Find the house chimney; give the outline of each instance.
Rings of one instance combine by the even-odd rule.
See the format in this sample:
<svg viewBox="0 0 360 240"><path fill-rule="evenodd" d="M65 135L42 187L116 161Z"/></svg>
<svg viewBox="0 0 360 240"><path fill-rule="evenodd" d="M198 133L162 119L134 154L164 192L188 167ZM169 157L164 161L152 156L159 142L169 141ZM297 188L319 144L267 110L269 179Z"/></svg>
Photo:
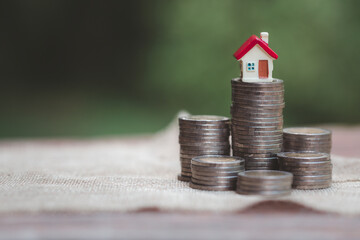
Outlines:
<svg viewBox="0 0 360 240"><path fill-rule="evenodd" d="M260 35L261 39L268 44L269 40L269 33L267 32L261 32Z"/></svg>

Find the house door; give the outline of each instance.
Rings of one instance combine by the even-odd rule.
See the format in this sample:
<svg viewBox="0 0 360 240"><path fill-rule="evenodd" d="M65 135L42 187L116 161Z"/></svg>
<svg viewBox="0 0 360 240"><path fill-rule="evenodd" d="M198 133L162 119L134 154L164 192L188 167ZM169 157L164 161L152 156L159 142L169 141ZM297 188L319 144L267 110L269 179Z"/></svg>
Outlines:
<svg viewBox="0 0 360 240"><path fill-rule="evenodd" d="M268 78L268 60L259 60L259 78Z"/></svg>

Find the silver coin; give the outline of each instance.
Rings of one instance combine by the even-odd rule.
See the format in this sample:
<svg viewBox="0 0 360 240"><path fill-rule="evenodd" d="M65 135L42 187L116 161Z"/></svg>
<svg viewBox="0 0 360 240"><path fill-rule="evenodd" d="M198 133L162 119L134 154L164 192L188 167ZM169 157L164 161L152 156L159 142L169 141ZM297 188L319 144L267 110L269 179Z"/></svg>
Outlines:
<svg viewBox="0 0 360 240"><path fill-rule="evenodd" d="M295 147L290 148L283 145L283 149L284 151L301 152L312 152L327 153L329 154L331 150L331 148L303 148L305 147L293 148Z"/></svg>
<svg viewBox="0 0 360 240"><path fill-rule="evenodd" d="M254 185L254 186L242 184L238 188L244 191L280 191L291 190L291 183L290 183L286 185Z"/></svg>
<svg viewBox="0 0 360 240"><path fill-rule="evenodd" d="M190 182L189 186L194 189L200 190L215 191L230 191L235 190L236 186L237 185L229 186L206 186L198 184L197 184Z"/></svg>
<svg viewBox="0 0 360 240"><path fill-rule="evenodd" d="M236 179L231 181L230 180L226 181L205 181L197 179L196 179L192 177L191 180L191 182L197 184L207 186L235 186L236 184Z"/></svg>
<svg viewBox="0 0 360 240"><path fill-rule="evenodd" d="M278 135L280 131L276 130L272 131L247 131L235 130L234 132L233 130L233 135L238 136L238 135L247 136L270 136L268 137Z"/></svg>
<svg viewBox="0 0 360 240"><path fill-rule="evenodd" d="M222 130L226 130L230 128L230 121L228 124L224 125L215 125L211 124L193 125L179 125L179 130L182 131L189 131L193 130L204 131L213 131Z"/></svg>
<svg viewBox="0 0 360 240"><path fill-rule="evenodd" d="M291 146L298 147L331 147L331 142L309 142L305 141L301 142L294 142L284 141L284 144L291 147Z"/></svg>
<svg viewBox="0 0 360 240"><path fill-rule="evenodd" d="M330 180L332 179L332 175L330 174L328 175L308 175L302 176L298 175L294 175L294 182L308 181L323 180Z"/></svg>
<svg viewBox="0 0 360 240"><path fill-rule="evenodd" d="M315 136L331 135L331 131L325 129L319 128L301 127L293 127L291 128L285 128L284 130L284 134L290 135Z"/></svg>
<svg viewBox="0 0 360 240"><path fill-rule="evenodd" d="M298 175L304 172L305 175L305 172L323 172L332 171L332 167L331 165L319 167L318 166L314 167L313 166L307 167L296 167L292 166L292 167L287 166L283 166L280 162L279 165L279 169L283 171L286 171L294 173Z"/></svg>
<svg viewBox="0 0 360 240"><path fill-rule="evenodd" d="M212 153L228 153L231 151L228 149L226 150L207 150L201 151L199 150L194 153L193 152L193 151L190 152L189 150L185 151L181 151L179 152L183 155L187 153L192 156L192 158L200 156L209 155L230 155L228 154L209 154ZM184 158L188 158L190 157L186 157Z"/></svg>
<svg viewBox="0 0 360 240"><path fill-rule="evenodd" d="M242 170L234 171L201 171L203 172L192 171L192 175L196 176L211 177L231 176L237 176L238 173L245 170L246 169L240 169Z"/></svg>
<svg viewBox="0 0 360 240"><path fill-rule="evenodd" d="M199 156L199 153L195 154L188 154L180 153L180 157L183 158L188 158L192 159L192 158L205 155L210 155L208 154L201 154L201 152ZM225 154L221 154L224 155L229 155L229 153Z"/></svg>
<svg viewBox="0 0 360 240"><path fill-rule="evenodd" d="M183 144L180 148L181 150L186 151L193 151L212 150L216 151L229 150L230 146L230 145L211 146L206 145L202 146L183 146Z"/></svg>
<svg viewBox="0 0 360 240"><path fill-rule="evenodd" d="M281 159L279 159L279 162L281 166L288 167L286 166L293 167L321 167L328 166L332 163L331 162L327 160L325 161L303 161L305 162L295 161L289 162L281 161Z"/></svg>
<svg viewBox="0 0 360 240"><path fill-rule="evenodd" d="M247 168L246 166L246 171L255 170L279 170L279 168L275 166L269 166L263 167L255 166L257 167L253 166L248 166Z"/></svg>
<svg viewBox="0 0 360 240"><path fill-rule="evenodd" d="M255 170L253 171L247 171L239 173L238 176L239 179L250 180L256 180L260 181L265 180L279 180L281 179L286 180L290 180L294 177L293 176L291 173L282 171L264 171L258 170L260 171Z"/></svg>
<svg viewBox="0 0 360 240"><path fill-rule="evenodd" d="M211 142L190 142L182 143L181 146L191 146L195 147L198 146L223 146L225 147L230 146L228 141L222 142L213 142L209 141Z"/></svg>
<svg viewBox="0 0 360 240"><path fill-rule="evenodd" d="M194 138L201 137L199 138L206 137L218 137L220 138L229 137L230 133L228 131L226 132L222 132L218 131L220 132L181 132L179 133L179 137L185 137Z"/></svg>
<svg viewBox="0 0 360 240"><path fill-rule="evenodd" d="M259 130L282 130L283 125L283 121L275 122L259 123L253 122L253 123L237 121L238 120L233 120L232 125L232 129L235 127L240 130L247 131L248 129L250 130L254 130L254 128L257 128Z"/></svg>
<svg viewBox="0 0 360 240"><path fill-rule="evenodd" d="M212 136L200 136L186 137L180 136L179 139L180 142L185 142L183 143L190 142L201 142L199 141L206 142L221 142L228 141L229 137L230 136L216 136L218 137Z"/></svg>
<svg viewBox="0 0 360 240"><path fill-rule="evenodd" d="M201 174L199 173L208 172L229 172L242 171L244 168L244 164L235 166L227 167L218 167L220 166L214 167L201 166L195 165L191 165L191 167L192 171Z"/></svg>
<svg viewBox="0 0 360 240"><path fill-rule="evenodd" d="M233 98L237 98L245 100L256 101L256 100L260 101L265 100L283 100L284 98L284 89L273 89L273 91L266 91L259 89L255 89L253 92L249 89L236 88L232 88L231 91L231 97Z"/></svg>
<svg viewBox="0 0 360 240"><path fill-rule="evenodd" d="M224 134L229 134L230 130L230 127L225 127L227 128L210 129L205 129L187 128L179 128L179 134L186 134L190 133L203 134L221 134L226 135Z"/></svg>
<svg viewBox="0 0 360 240"><path fill-rule="evenodd" d="M254 122L273 122L281 120L283 120L283 116L267 117L257 117L241 116L237 116L239 117L235 117L235 120L243 121Z"/></svg>
<svg viewBox="0 0 360 240"><path fill-rule="evenodd" d="M239 152L233 149L233 155L245 158L262 158L266 157L264 158L271 157L276 157L276 154L278 153L249 153ZM238 155L235 155L236 154Z"/></svg>
<svg viewBox="0 0 360 240"><path fill-rule="evenodd" d="M219 176L205 176L194 173L192 173L192 178L199 180L211 182L215 181L216 182L221 181L219 182L226 181L224 182L232 181L236 181L237 179L237 175Z"/></svg>
<svg viewBox="0 0 360 240"><path fill-rule="evenodd" d="M296 178L293 179L293 184L298 185L296 184L309 185L324 184L328 183L332 181L332 180L331 176L330 178L324 179L306 179L300 178L302 179Z"/></svg>
<svg viewBox="0 0 360 240"><path fill-rule="evenodd" d="M185 122L190 123L188 122L201 123L223 123L229 121L229 118L223 116L207 115L188 115L190 116L179 117L178 119L181 123Z"/></svg>
<svg viewBox="0 0 360 240"><path fill-rule="evenodd" d="M276 157L262 157L258 158L245 158L245 161L248 162L267 162L265 161L272 162L278 162L278 158Z"/></svg>
<svg viewBox="0 0 360 240"><path fill-rule="evenodd" d="M258 112L249 112L248 109L244 109L239 107L235 108L236 107L232 107L230 110L233 119L234 118L264 118L277 117L281 117L283 116L283 112L282 109L281 109L274 111L275 110L269 111L265 111L263 110L262 112L256 111Z"/></svg>
<svg viewBox="0 0 360 240"><path fill-rule="evenodd" d="M257 116L278 116L282 115L283 111L283 109L282 108L276 109L257 108L252 108L241 106L237 104L235 105L233 104L231 108L231 113L234 114L239 114Z"/></svg>
<svg viewBox="0 0 360 240"><path fill-rule="evenodd" d="M281 148L265 149L258 149L242 148L234 147L233 145L233 149L237 149L235 150L240 151L244 153L257 153L261 154L261 153L265 154L270 153L276 153L281 151Z"/></svg>
<svg viewBox="0 0 360 240"><path fill-rule="evenodd" d="M291 190L279 191L255 191L243 190L238 188L236 191L238 194L247 195L254 195L269 196L273 196L271 197L278 196L282 196L289 195L291 194Z"/></svg>
<svg viewBox="0 0 360 240"><path fill-rule="evenodd" d="M184 176L192 177L191 176L191 171L190 173L188 172L181 171L181 175Z"/></svg>
<svg viewBox="0 0 360 240"><path fill-rule="evenodd" d="M247 186L275 186L290 187L292 184L292 178L286 179L274 179L270 180L248 179L244 179L238 178L238 180L237 184L240 186L246 185Z"/></svg>
<svg viewBox="0 0 360 240"><path fill-rule="evenodd" d="M277 154L277 157L283 159L287 159L291 160L293 159L299 161L308 160L306 161L324 160L328 160L330 159L330 155L329 154L321 153L317 153L299 152L282 152Z"/></svg>
<svg viewBox="0 0 360 240"><path fill-rule="evenodd" d="M232 103L238 105L242 106L242 105L247 107L252 106L266 106L270 105L275 106L281 106L285 105L285 104L284 100L246 100L242 98L234 97L232 97Z"/></svg>
<svg viewBox="0 0 360 240"><path fill-rule="evenodd" d="M327 183L329 184L317 185L293 185L292 188L302 190L310 190L323 189L331 187L331 183Z"/></svg>
<svg viewBox="0 0 360 240"><path fill-rule="evenodd" d="M182 176L180 173L177 177L177 178L179 181L190 182L191 178L191 177L186 176Z"/></svg>
<svg viewBox="0 0 360 240"><path fill-rule="evenodd" d="M207 155L209 156L202 156L193 158L191 162L192 165L203 166L220 167L224 167L239 166L240 164L245 162L245 160L239 157L231 156L211 155Z"/></svg>
<svg viewBox="0 0 360 240"><path fill-rule="evenodd" d="M276 168L278 168L278 164L276 163L269 163L265 162L261 163L252 163L254 162L245 164L246 168L261 167L267 168L270 167L278 169Z"/></svg>
<svg viewBox="0 0 360 240"><path fill-rule="evenodd" d="M236 135L233 134L231 137L235 139L243 140L256 141L265 141L278 140L282 140L282 135L280 134L276 135L258 136L238 135L240 134Z"/></svg>
<svg viewBox="0 0 360 240"><path fill-rule="evenodd" d="M236 142L231 145L240 148L249 148L264 149L281 148L282 144L282 143L263 144L257 143L249 143L245 144Z"/></svg>
<svg viewBox="0 0 360 240"><path fill-rule="evenodd" d="M232 143L233 141L233 145L235 145L235 143L245 145L265 145L278 144L282 144L282 143L281 139L276 140L264 141L252 141L240 139L234 139L233 137Z"/></svg>
<svg viewBox="0 0 360 240"><path fill-rule="evenodd" d="M300 171L292 170L291 173L295 176L293 177L298 176L303 176L320 175L332 175L332 169L329 169L325 170L307 170L309 171L304 170Z"/></svg>
<svg viewBox="0 0 360 240"><path fill-rule="evenodd" d="M242 98L234 97L232 97L232 103L236 104L237 105L243 105L248 107L249 106L263 106L274 105L281 106L285 105L285 104L284 100L246 100Z"/></svg>

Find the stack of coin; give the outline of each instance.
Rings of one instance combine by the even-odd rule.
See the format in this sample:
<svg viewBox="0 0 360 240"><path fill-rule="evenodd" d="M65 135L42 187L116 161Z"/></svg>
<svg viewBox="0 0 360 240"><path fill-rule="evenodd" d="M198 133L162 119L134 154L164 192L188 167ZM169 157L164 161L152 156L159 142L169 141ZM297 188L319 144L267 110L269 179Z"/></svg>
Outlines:
<svg viewBox="0 0 360 240"><path fill-rule="evenodd" d="M191 168L192 174L191 178L190 187L196 189L214 191L220 191L235 190L236 186L237 177L238 173L245 170L244 162L245 163L244 159L237 157L226 156L216 155L208 155L206 156L202 156L196 157L191 160Z"/></svg>
<svg viewBox="0 0 360 240"><path fill-rule="evenodd" d="M242 172L238 174L237 188L236 192L240 194L251 195L276 196L287 195L291 193L291 186L293 178L292 174L288 172L272 170L251 170L249 171Z"/></svg>
<svg viewBox="0 0 360 240"><path fill-rule="evenodd" d="M286 152L303 152L301 151L318 152L329 153L330 155L331 149L331 131L324 129L319 128L297 127L292 128L285 128L283 131L283 151Z"/></svg>
<svg viewBox="0 0 360 240"><path fill-rule="evenodd" d="M282 143L283 114L284 102L284 86L282 80L275 79L270 82L243 82L240 78L232 79L232 104L231 108L232 122L232 143L233 155L245 158L247 170L265 170L278 169L278 163L276 154L281 151Z"/></svg>
<svg viewBox="0 0 360 240"><path fill-rule="evenodd" d="M178 177L179 180L184 181L190 181L191 175L191 171L190 164L193 157L204 155L230 155L230 145L229 141L230 131L230 119L226 117L205 115L192 115L194 116L179 117L179 135L180 151L181 173Z"/></svg>
<svg viewBox="0 0 360 240"><path fill-rule="evenodd" d="M293 188L300 189L316 189L327 188L331 186L332 176L332 166L329 154L324 153L298 152L284 152L278 154L279 160L280 169L284 171L290 172L294 175L293 182Z"/></svg>

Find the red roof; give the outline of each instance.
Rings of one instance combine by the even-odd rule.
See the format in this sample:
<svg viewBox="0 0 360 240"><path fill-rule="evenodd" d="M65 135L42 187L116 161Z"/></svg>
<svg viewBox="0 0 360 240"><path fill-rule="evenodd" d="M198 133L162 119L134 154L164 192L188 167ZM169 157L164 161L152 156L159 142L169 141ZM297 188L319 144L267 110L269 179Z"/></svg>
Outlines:
<svg viewBox="0 0 360 240"><path fill-rule="evenodd" d="M269 47L267 43L259 38L255 35L253 35L234 53L234 57L238 60L239 60L249 51L257 44L265 50L272 58L277 59L278 57L278 55Z"/></svg>

